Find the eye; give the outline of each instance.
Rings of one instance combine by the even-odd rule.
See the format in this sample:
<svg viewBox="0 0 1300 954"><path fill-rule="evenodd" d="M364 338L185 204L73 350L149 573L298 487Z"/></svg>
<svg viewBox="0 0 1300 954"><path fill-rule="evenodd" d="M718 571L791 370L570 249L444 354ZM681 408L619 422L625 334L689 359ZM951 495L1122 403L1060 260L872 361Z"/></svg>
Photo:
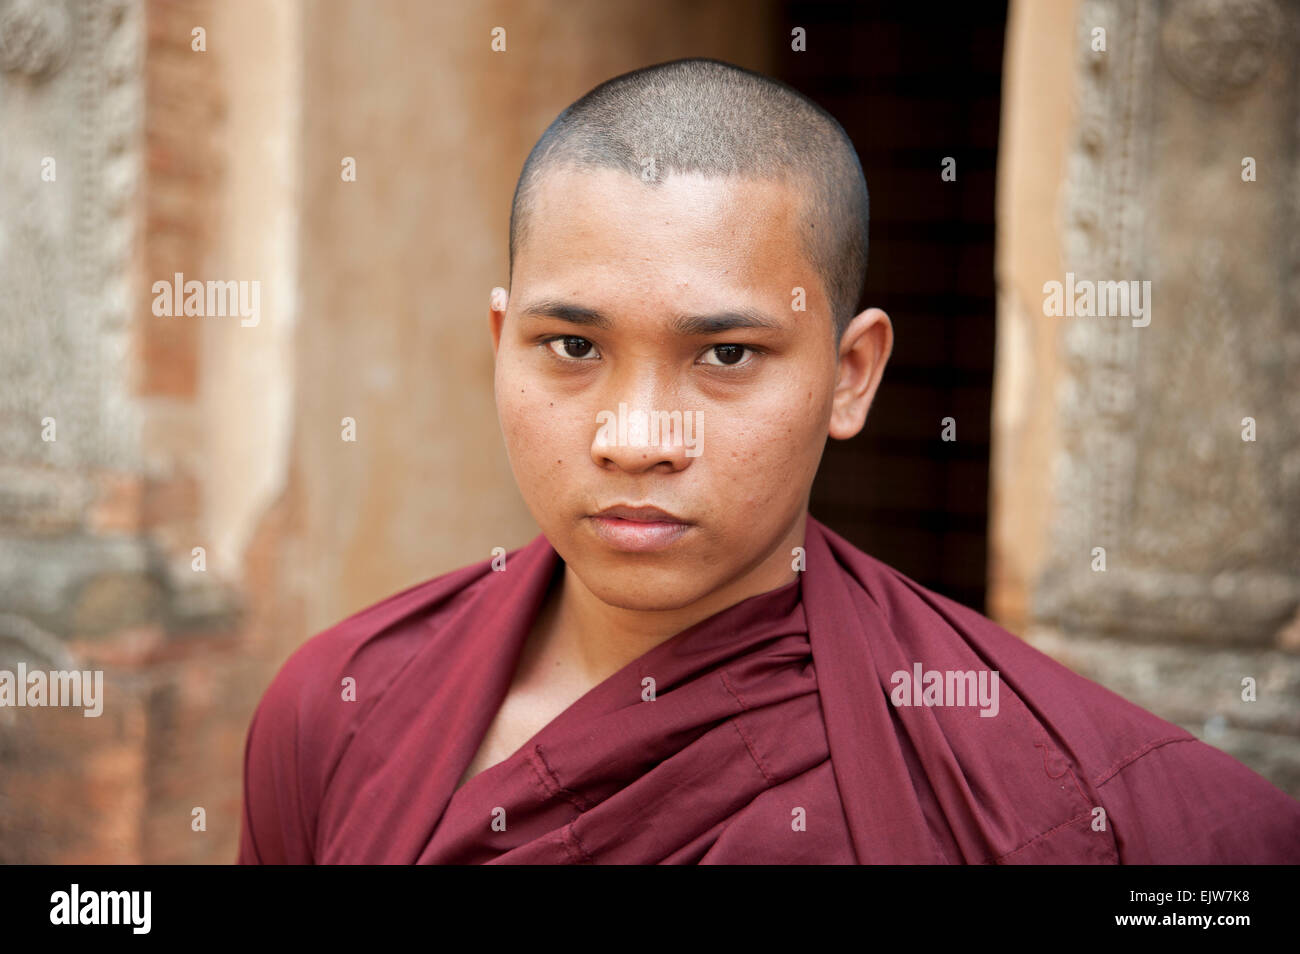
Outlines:
<svg viewBox="0 0 1300 954"><path fill-rule="evenodd" d="M577 336L559 336L545 340L545 344L561 359L572 361L583 361L592 360L587 356L594 351L594 344L587 339Z"/></svg>
<svg viewBox="0 0 1300 954"><path fill-rule="evenodd" d="M740 360L746 351L756 354L761 353L755 347L737 344L718 344L710 347L705 353L706 357L711 355L719 359L718 363L704 362L714 367L743 367L752 363L752 358L745 361Z"/></svg>

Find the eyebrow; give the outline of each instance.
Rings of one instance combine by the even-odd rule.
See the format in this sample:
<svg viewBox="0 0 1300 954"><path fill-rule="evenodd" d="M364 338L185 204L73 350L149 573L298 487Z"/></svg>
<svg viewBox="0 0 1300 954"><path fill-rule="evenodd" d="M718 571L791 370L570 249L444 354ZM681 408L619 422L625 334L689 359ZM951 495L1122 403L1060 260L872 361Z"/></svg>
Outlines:
<svg viewBox="0 0 1300 954"><path fill-rule="evenodd" d="M748 307L738 308L701 315L676 315L668 325L675 334L686 336L709 335L742 328L758 328L782 331L784 326L777 320L760 310ZM552 318L583 326L589 326L607 330L613 328L613 321L600 311L557 299L541 299L524 307L521 313L523 317Z"/></svg>

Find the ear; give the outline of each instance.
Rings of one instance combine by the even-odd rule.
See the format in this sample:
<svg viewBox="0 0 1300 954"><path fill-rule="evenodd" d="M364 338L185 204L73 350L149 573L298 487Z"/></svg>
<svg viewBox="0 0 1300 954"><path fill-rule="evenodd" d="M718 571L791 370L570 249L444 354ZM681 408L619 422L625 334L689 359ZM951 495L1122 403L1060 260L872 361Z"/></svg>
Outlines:
<svg viewBox="0 0 1300 954"><path fill-rule="evenodd" d="M843 333L839 351L837 379L833 397L829 436L844 441L858 434L863 427L892 349L893 339L892 324L887 314L879 308L868 308L853 319Z"/></svg>
<svg viewBox="0 0 1300 954"><path fill-rule="evenodd" d="M492 289L490 294L489 315L490 328L493 340L493 351L495 356L499 347L500 337L506 314L509 294L506 290L498 286Z"/></svg>

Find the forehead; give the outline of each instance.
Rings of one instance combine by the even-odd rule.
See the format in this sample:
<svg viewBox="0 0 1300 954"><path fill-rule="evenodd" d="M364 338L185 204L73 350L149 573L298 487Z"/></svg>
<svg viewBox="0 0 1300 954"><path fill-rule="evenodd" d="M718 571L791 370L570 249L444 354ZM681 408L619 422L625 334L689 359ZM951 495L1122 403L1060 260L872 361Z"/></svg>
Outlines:
<svg viewBox="0 0 1300 954"><path fill-rule="evenodd" d="M533 197L526 232L517 255L514 284L579 285L561 290L571 292L596 284L614 284L628 292L643 294L650 290L694 285L700 289L757 291L789 301L792 287L804 286L811 300L820 281L805 255L802 229L808 228L803 211L804 196L797 185L775 180L672 174L653 185L618 169L559 169L545 173Z"/></svg>

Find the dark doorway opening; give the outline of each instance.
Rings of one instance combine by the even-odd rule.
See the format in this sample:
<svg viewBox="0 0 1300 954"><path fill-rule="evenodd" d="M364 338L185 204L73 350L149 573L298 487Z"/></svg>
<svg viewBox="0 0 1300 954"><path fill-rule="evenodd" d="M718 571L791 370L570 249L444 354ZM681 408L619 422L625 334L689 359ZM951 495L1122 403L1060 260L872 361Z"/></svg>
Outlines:
<svg viewBox="0 0 1300 954"><path fill-rule="evenodd" d="M875 305L888 312L895 326L894 352L863 432L850 441L829 441L812 493L811 513L853 543L926 586L979 610L985 607L987 550L989 441L995 330L994 197L1006 5L997 2L944 6L941 13L928 5L805 2L786 2L775 75L825 107L841 122L858 150L870 191L871 220L866 292L860 307ZM806 29L808 52L789 50L791 29ZM955 181L940 178L945 158L955 159ZM956 440L944 441L945 417L953 420Z"/></svg>

